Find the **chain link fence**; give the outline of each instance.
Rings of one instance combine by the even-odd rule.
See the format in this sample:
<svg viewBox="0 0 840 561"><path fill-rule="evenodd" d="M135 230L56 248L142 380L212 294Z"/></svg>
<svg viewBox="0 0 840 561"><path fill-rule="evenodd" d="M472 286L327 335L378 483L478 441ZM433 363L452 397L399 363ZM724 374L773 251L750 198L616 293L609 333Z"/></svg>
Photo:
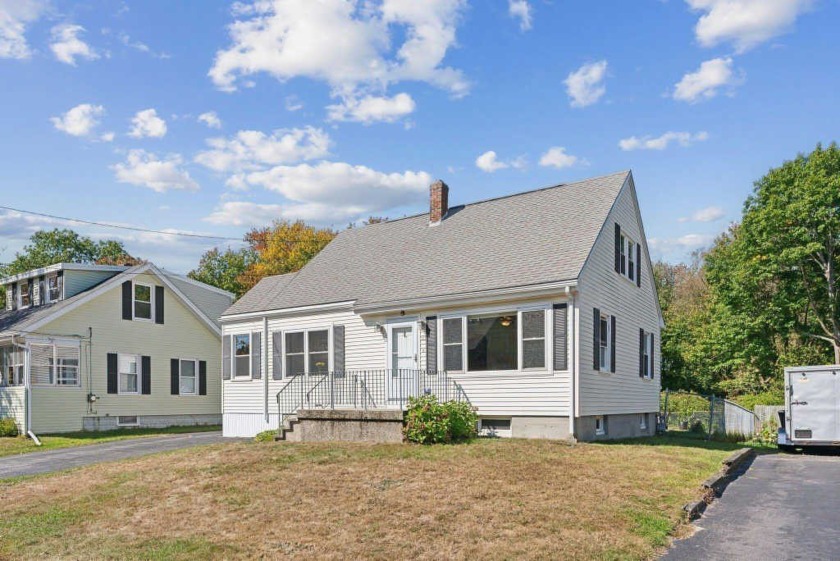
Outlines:
<svg viewBox="0 0 840 561"><path fill-rule="evenodd" d="M755 414L737 404L713 395L704 395L666 390L661 393L660 406L660 430L688 433L706 438L749 439L755 434L757 426Z"/></svg>

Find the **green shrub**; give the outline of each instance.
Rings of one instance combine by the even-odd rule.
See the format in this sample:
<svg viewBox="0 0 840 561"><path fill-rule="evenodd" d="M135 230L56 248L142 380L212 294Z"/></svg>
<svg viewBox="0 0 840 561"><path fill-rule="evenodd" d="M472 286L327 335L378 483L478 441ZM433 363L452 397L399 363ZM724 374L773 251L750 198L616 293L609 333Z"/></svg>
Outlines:
<svg viewBox="0 0 840 561"><path fill-rule="evenodd" d="M690 432L696 434L705 434L707 431L703 424L700 420L695 420L689 429Z"/></svg>
<svg viewBox="0 0 840 561"><path fill-rule="evenodd" d="M755 405L771 405L775 406L780 405L784 405L784 395L783 391L766 391L756 394L747 394L731 398L731 401L733 401L739 405L753 412Z"/></svg>
<svg viewBox="0 0 840 561"><path fill-rule="evenodd" d="M445 443L473 438L476 434L478 417L469 404L454 402L440 403L434 395L427 395L420 397L410 397L403 430L405 438L409 441L424 444Z"/></svg>
<svg viewBox="0 0 840 561"><path fill-rule="evenodd" d="M272 430L267 430L269 431L264 431L257 434L254 438L255 442L273 442L276 435L278 431Z"/></svg>
<svg viewBox="0 0 840 561"><path fill-rule="evenodd" d="M19 432L16 424L13 418L2 418L0 421L0 437L14 437L18 436Z"/></svg>

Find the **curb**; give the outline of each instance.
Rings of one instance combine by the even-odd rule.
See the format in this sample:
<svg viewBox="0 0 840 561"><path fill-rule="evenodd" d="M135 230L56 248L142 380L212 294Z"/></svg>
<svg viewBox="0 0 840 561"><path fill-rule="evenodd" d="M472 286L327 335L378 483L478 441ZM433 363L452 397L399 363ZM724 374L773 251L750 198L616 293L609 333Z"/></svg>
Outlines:
<svg viewBox="0 0 840 561"><path fill-rule="evenodd" d="M744 448L733 453L723 461L723 468L716 474L704 481L701 485L703 496L700 500L686 504L683 509L689 522L700 518L708 505L716 498L721 496L727 485L744 472L749 466L756 455L755 450L751 448Z"/></svg>

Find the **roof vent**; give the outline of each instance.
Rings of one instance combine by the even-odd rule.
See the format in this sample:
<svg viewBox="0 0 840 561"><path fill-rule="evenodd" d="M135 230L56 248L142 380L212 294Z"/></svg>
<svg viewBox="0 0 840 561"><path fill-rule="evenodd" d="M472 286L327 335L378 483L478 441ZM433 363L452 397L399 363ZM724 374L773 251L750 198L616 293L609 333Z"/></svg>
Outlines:
<svg viewBox="0 0 840 561"><path fill-rule="evenodd" d="M448 210L448 200L449 188L442 180L438 180L430 185L430 224L434 225L440 223L445 216Z"/></svg>

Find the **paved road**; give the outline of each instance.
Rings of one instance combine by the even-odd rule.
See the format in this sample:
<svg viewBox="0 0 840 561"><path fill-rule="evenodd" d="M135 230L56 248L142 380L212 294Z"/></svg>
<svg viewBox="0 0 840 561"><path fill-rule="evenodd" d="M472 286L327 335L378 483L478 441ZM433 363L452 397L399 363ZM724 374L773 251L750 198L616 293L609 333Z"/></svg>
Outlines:
<svg viewBox="0 0 840 561"><path fill-rule="evenodd" d="M152 437L145 437L112 442L38 452L0 458L0 479L46 473L93 464L142 456L154 453L222 442L223 438L220 432L214 431Z"/></svg>
<svg viewBox="0 0 840 561"><path fill-rule="evenodd" d="M803 560L840 560L840 456L775 454L758 457L746 474L729 485L721 498L715 501L696 524L699 529L694 536L677 542L663 558L670 561L685 560L728 560L741 559L750 561Z"/></svg>

